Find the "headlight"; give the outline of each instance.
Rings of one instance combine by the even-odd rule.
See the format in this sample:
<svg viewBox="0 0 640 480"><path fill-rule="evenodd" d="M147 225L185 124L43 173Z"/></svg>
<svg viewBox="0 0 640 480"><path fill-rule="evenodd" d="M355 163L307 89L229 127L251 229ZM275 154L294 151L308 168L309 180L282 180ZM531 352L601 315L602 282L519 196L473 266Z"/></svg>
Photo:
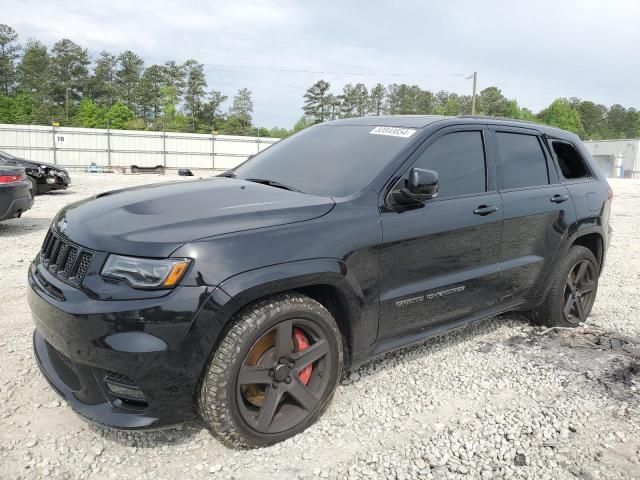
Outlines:
<svg viewBox="0 0 640 480"><path fill-rule="evenodd" d="M190 259L150 259L130 257L115 255L110 255L107 260L102 270L101 275L107 277L124 280L135 288L170 288L175 286L180 280L187 270L190 263Z"/></svg>

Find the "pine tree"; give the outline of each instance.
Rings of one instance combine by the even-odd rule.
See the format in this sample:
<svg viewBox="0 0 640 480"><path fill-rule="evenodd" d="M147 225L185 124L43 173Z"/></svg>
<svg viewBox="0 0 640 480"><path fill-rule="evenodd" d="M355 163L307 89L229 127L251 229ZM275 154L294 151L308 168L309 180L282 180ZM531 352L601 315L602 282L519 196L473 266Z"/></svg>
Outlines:
<svg viewBox="0 0 640 480"><path fill-rule="evenodd" d="M116 56L106 51L102 51L99 56L94 65L93 74L90 78L89 83L89 96L99 105L105 106L109 108L115 103L117 95L116 78L116 70L118 61Z"/></svg>
<svg viewBox="0 0 640 480"><path fill-rule="evenodd" d="M319 80L307 90L304 96L305 102L303 109L305 115L313 118L316 123L322 122L329 118L330 107L328 93L330 86L329 82L323 80Z"/></svg>
<svg viewBox="0 0 640 480"><path fill-rule="evenodd" d="M137 112L138 108L138 100L137 96L139 83L144 69L144 60L132 51L128 50L123 52L117 57L118 63L118 67L115 73L115 83L118 94L118 99L132 111Z"/></svg>
<svg viewBox="0 0 640 480"><path fill-rule="evenodd" d="M215 131L218 125L223 119L222 106L229 97L221 93L220 91L213 90L207 95L208 101L204 104L201 116L201 122L206 125L211 127Z"/></svg>
<svg viewBox="0 0 640 480"><path fill-rule="evenodd" d="M0 24L0 87L3 95L7 96L11 91L16 79L15 61L19 58L19 53L21 49L20 45L17 43L18 35L12 27L4 24Z"/></svg>
<svg viewBox="0 0 640 480"><path fill-rule="evenodd" d="M234 97L232 105L229 111L229 115L237 119L244 132L248 133L251 127L252 123L253 102L251 96L251 92L246 88L241 88Z"/></svg>
<svg viewBox="0 0 640 480"><path fill-rule="evenodd" d="M369 104L369 110L373 115L378 116L382 115L384 108L386 93L386 89L382 84L378 83L372 88L370 92Z"/></svg>
<svg viewBox="0 0 640 480"><path fill-rule="evenodd" d="M339 96L340 102L340 118L349 118L358 116L359 94L357 89L353 85L349 83L343 87L343 93Z"/></svg>
<svg viewBox="0 0 640 480"><path fill-rule="evenodd" d="M136 97L138 100L140 114L146 125L152 125L156 124L161 113L163 101L162 88L165 83L165 73L163 67L158 65L151 65L143 73L137 87Z"/></svg>
<svg viewBox="0 0 640 480"><path fill-rule="evenodd" d="M185 74L183 66L178 64L174 61L168 61L163 65L164 75L164 86L168 86L172 88L173 92L179 104L184 93L185 83Z"/></svg>
<svg viewBox="0 0 640 480"><path fill-rule="evenodd" d="M361 117L367 115L369 111L369 93L367 88L363 83L359 83L355 85L353 95L355 106L356 114Z"/></svg>
<svg viewBox="0 0 640 480"><path fill-rule="evenodd" d="M199 116L203 106L203 102L206 94L206 89L207 85L204 73L204 65L197 62L196 60L190 59L184 63L183 68L185 75L185 102L186 112L190 118L192 131L196 131L196 118Z"/></svg>
<svg viewBox="0 0 640 480"><path fill-rule="evenodd" d="M50 77L52 95L54 102L64 107L64 119L69 120L69 111L73 103L80 99L87 86L88 80L88 66L91 62L87 51L69 39L62 39L54 44L52 51Z"/></svg>
<svg viewBox="0 0 640 480"><path fill-rule="evenodd" d="M25 47L23 56L17 67L17 86L16 90L21 94L28 95L32 98L33 104L31 111L31 117L28 123L43 124L48 124L51 119L53 105L52 104L50 83L49 82L51 60L49 54L45 45L40 42L34 40L30 40Z"/></svg>

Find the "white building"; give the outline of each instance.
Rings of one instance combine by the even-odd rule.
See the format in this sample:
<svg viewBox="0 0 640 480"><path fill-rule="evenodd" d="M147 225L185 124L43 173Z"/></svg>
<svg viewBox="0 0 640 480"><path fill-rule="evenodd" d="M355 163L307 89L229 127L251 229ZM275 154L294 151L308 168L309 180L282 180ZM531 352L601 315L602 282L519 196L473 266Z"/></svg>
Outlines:
<svg viewBox="0 0 640 480"><path fill-rule="evenodd" d="M612 140L584 141L583 143L594 159L596 164L607 177L615 177L640 178L640 140L637 139L633 140Z"/></svg>

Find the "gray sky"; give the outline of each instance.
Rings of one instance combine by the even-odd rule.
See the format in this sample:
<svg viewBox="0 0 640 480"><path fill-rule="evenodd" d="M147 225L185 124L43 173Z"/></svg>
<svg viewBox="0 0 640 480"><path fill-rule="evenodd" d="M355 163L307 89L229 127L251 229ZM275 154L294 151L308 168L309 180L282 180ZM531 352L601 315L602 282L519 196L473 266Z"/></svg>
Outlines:
<svg viewBox="0 0 640 480"><path fill-rule="evenodd" d="M220 90L231 97L238 88L246 87L253 91L255 124L290 127L301 116L302 96L308 86L324 77L337 93L345 83L411 83L433 91L443 89L459 93L471 92L471 81L463 78L477 69L480 89L496 84L506 96L517 99L522 106L538 111L559 96L577 96L609 105L615 103L640 108L640 3L634 0L474 1L336 1L316 2L283 0L181 1L156 0L152 2L76 0L2 0L2 21L16 28L23 42L31 36L51 45L60 38L67 37L88 48L94 57L103 49L116 53L129 48L137 53L149 64L172 59L181 62L191 57L205 64L209 88Z"/></svg>

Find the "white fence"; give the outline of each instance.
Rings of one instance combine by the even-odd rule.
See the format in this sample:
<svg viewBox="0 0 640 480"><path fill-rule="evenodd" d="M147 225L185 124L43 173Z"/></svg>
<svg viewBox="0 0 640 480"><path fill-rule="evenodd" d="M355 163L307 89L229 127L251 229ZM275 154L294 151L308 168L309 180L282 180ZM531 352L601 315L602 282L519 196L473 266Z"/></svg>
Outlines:
<svg viewBox="0 0 640 480"><path fill-rule="evenodd" d="M58 127L0 124L0 149L13 154L19 157L71 167L83 168L93 163L103 167L154 166L161 165L168 168L229 169L244 161L248 156L263 150L280 139L269 138L182 133Z"/></svg>

